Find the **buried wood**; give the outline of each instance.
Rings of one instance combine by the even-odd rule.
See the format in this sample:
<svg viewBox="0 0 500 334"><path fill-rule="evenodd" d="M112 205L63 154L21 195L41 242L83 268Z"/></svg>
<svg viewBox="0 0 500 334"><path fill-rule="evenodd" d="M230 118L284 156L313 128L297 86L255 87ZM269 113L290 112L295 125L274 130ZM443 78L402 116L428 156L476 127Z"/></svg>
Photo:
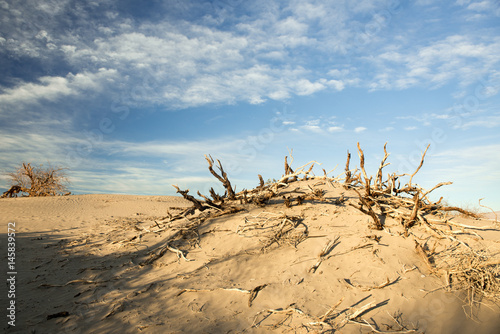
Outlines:
<svg viewBox="0 0 500 334"><path fill-rule="evenodd" d="M327 244L323 247L322 251L320 252L318 256L318 261L307 271L314 274L321 264L326 258L325 257L330 254L331 251L337 246L339 242L337 241L341 238L338 235L334 241L329 240Z"/></svg>
<svg viewBox="0 0 500 334"><path fill-rule="evenodd" d="M259 292L267 286L267 284L263 284L258 286L257 286L251 290L242 289L238 288L224 288L202 289L197 289L187 288L183 289L178 293L176 294L176 298L177 297L187 292L211 292L220 290L225 291L231 291L249 294L248 306L251 307L253 302L257 296Z"/></svg>
<svg viewBox="0 0 500 334"><path fill-rule="evenodd" d="M326 322L328 318L332 315L335 310L343 301L345 297L342 297L339 301L328 310L324 315L319 318L320 322Z"/></svg>
<svg viewBox="0 0 500 334"><path fill-rule="evenodd" d="M417 253L422 259L428 269L431 273L435 272L435 269L431 263L429 259L429 257L421 245L415 239L415 249Z"/></svg>
<svg viewBox="0 0 500 334"><path fill-rule="evenodd" d="M400 279L399 275L397 278L391 281L391 280L387 277L385 282L378 285L368 286L364 286L357 284L352 283L346 279L344 279L345 282L350 285L354 287L358 288L362 291L369 291L383 288L393 284L399 281Z"/></svg>

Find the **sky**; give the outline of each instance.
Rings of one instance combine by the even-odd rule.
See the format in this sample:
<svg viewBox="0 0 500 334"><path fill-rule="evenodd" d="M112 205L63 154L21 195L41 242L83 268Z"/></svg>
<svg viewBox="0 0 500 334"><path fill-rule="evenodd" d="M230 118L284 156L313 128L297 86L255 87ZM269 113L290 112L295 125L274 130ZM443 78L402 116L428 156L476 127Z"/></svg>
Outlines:
<svg viewBox="0 0 500 334"><path fill-rule="evenodd" d="M285 155L293 154L292 169L314 160L322 164L314 169L316 175L323 175L322 167L332 176L342 176L348 151L352 153L351 167L360 166L355 145L359 142L365 154L367 174L376 174L386 141L389 154L387 172L411 173L417 168L426 145L430 144L423 167L412 181L428 189L440 182L454 182L433 192L433 201L442 196L451 205L475 207L480 203L500 211L500 3L495 0L414 0L250 1L130 0L13 0L0 2L0 188L9 188L8 173L24 162L67 167L73 193L116 193L146 195L175 195L174 184L193 193L222 188L208 171L205 153L221 161L236 191L257 186L259 173L267 180L282 176Z"/></svg>

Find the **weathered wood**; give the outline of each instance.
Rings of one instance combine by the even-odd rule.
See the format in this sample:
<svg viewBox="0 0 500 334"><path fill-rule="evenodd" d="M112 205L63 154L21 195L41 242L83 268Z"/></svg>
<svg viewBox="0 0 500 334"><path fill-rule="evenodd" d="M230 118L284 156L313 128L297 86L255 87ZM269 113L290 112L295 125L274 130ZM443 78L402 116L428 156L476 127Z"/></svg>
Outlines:
<svg viewBox="0 0 500 334"><path fill-rule="evenodd" d="M358 195L360 201L362 205L361 206L357 206L351 203L349 204L364 213L371 216L374 222L375 229L379 230L383 230L383 226L379 219L377 215L373 210L371 206L356 188L354 190ZM366 206L367 209L364 209L363 206Z"/></svg>
<svg viewBox="0 0 500 334"><path fill-rule="evenodd" d="M390 164L391 163L386 163L386 161L390 154L388 154L386 149L387 143L387 141L384 146L384 157L381 162L378 170L377 175L375 182L375 189L382 189L382 183L383 185L382 178L382 169Z"/></svg>
<svg viewBox="0 0 500 334"><path fill-rule="evenodd" d="M25 189L19 186L15 185L8 189L10 190L5 191L1 197L4 198L10 198L17 197L17 195L21 192L27 192L27 189Z"/></svg>
<svg viewBox="0 0 500 334"><path fill-rule="evenodd" d="M347 159L345 169L345 179L344 183L346 186L350 185L351 181L351 176L352 178L351 172L349 168L350 161L351 157L351 155L348 150L347 153Z"/></svg>
<svg viewBox="0 0 500 334"><path fill-rule="evenodd" d="M179 193L187 200L193 203L196 209L198 209L201 211L205 210L207 208L205 207L204 207L202 203L192 196L188 194L189 190L190 189L184 190L180 190L178 186L176 185L172 185L173 187L177 189L177 193Z"/></svg>
<svg viewBox="0 0 500 334"><path fill-rule="evenodd" d="M227 196L229 200L233 200L236 199L234 189L233 189L225 171L224 170L220 161L218 160L217 159L218 167L219 171L220 169L221 175L217 174L214 170L213 168L214 160L209 154L209 156L205 155L205 157L209 165L209 170L212 174L215 177L222 183L224 187L227 191Z"/></svg>
<svg viewBox="0 0 500 334"><path fill-rule="evenodd" d="M262 188L265 186L265 183L263 178L262 175L258 174L259 182L259 187Z"/></svg>

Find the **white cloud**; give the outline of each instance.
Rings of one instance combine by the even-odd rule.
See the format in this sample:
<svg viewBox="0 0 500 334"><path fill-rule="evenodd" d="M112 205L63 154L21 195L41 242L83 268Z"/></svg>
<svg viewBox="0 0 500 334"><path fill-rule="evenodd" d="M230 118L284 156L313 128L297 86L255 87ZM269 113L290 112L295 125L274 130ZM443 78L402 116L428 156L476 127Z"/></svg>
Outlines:
<svg viewBox="0 0 500 334"><path fill-rule="evenodd" d="M91 13L81 9L76 10L64 2L57 3L29 1L27 8L11 5L9 11L9 24L22 19L23 9L27 19L42 11L47 18L35 30L23 33L21 28L14 24L10 35L0 36L0 43L13 54L35 58L43 62L47 59L61 60L76 73L94 73L101 67L116 70L120 89L129 89L143 85L144 77L151 77L155 88L147 91L145 102L175 108L184 108L209 104L231 104L243 101L252 104L259 104L269 100L286 100L295 95L310 95L326 90L341 91L349 86L363 86L372 89L405 89L420 85L435 87L456 80L464 85L497 67L500 60L500 38L489 36L476 37L473 33L445 37L440 40L418 39L415 45L409 45L411 34L386 35L377 31L367 33L366 29L372 23L377 23L382 32L387 23L383 14L392 10L393 3L382 0L341 1L328 3L295 0L281 6L275 2L259 2L243 17L227 8L207 7L204 17L190 22L184 17L175 18L169 17L153 23L120 15L110 3L91 5L102 6L103 20L89 20ZM37 100L78 95L78 90L70 84L71 79L63 76L46 77L25 81L24 89L33 89L46 97ZM494 7L495 1L457 2L473 11L487 11ZM78 19L73 30L66 31L58 26L62 17L70 14ZM192 9L192 5L176 1L171 11ZM18 96L22 96L21 85L4 89L2 96L18 88ZM369 34L369 40L360 43L359 36ZM429 0L420 0L418 4L431 4ZM380 47L385 42L388 47Z"/></svg>
<svg viewBox="0 0 500 334"><path fill-rule="evenodd" d="M480 116L475 116L475 119L469 119L462 123L464 124L458 124L455 128L465 129L464 130L474 127L491 128L500 127L500 114L496 113L497 114Z"/></svg>
<svg viewBox="0 0 500 334"><path fill-rule="evenodd" d="M477 11L491 11L497 9L498 9L498 4L496 4L492 1L488 0L484 0L486 1L478 1L471 3L467 6L467 9Z"/></svg>
<svg viewBox="0 0 500 334"><path fill-rule="evenodd" d="M447 150L436 153L432 155L432 164L439 166L447 172L451 180L462 180L466 178L477 181L486 181L492 184L497 184L500 179L500 156L495 153L500 151L500 144L490 144L492 145L470 146ZM455 167L460 165L460 168Z"/></svg>
<svg viewBox="0 0 500 334"><path fill-rule="evenodd" d="M105 85L117 77L117 71L110 69L100 69L97 73L90 73L87 72L74 74L70 73L65 77L50 77L46 76L39 79L39 83L23 83L13 88L4 89L0 96L0 104L19 105L36 103L44 100L49 101L54 101L64 97L78 95L87 91L96 91L100 89Z"/></svg>
<svg viewBox="0 0 500 334"><path fill-rule="evenodd" d="M307 121L304 125L303 124L300 128L304 130L316 133L322 133L323 131L323 130L320 125L322 123L320 119L314 119L316 120L311 120Z"/></svg>
<svg viewBox="0 0 500 334"><path fill-rule="evenodd" d="M328 128L328 131L333 133L334 132L340 132L344 130L344 128L340 126L332 126Z"/></svg>
<svg viewBox="0 0 500 334"><path fill-rule="evenodd" d="M322 83L318 82L313 83L306 79L300 79L295 85L295 90L298 95L310 95L318 91L325 89L325 87Z"/></svg>
<svg viewBox="0 0 500 334"><path fill-rule="evenodd" d="M482 36L477 38L471 35L453 35L426 45L418 45L410 47L405 50L392 50L391 46L386 47L391 51L382 52L376 57L366 58L379 68L374 77L373 82L369 85L373 89L404 89L431 82L434 87L438 87L453 80L458 80L460 84L464 86L470 84L495 71L500 61L500 38L495 36Z"/></svg>
<svg viewBox="0 0 500 334"><path fill-rule="evenodd" d="M354 132L359 133L366 131L368 129L365 127L356 127L354 130Z"/></svg>

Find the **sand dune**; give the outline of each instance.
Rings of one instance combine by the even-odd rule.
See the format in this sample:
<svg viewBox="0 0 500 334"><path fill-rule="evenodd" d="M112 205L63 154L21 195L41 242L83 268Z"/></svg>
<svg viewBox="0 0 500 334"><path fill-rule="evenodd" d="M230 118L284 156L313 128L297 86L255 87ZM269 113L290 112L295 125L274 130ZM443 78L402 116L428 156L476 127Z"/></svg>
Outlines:
<svg viewBox="0 0 500 334"><path fill-rule="evenodd" d="M500 328L499 309L486 299L473 310L474 320L467 318L463 292L447 292L442 273L433 271L415 249L416 241L436 256L430 260L436 269L453 260L451 248L466 247L450 239L432 239L432 232L425 225L414 226L407 237L399 221L387 218L383 232L370 229L370 218L348 204L357 202L357 194L342 187L311 180L292 183L266 205L238 204L240 211L204 220L200 226L195 223L203 212L169 222L170 218L192 205L181 197L154 196L88 195L42 198L0 199L2 233L1 252L6 255L7 223L16 222L16 326L8 328L8 333L331 333L362 333L395 331L409 333L498 333ZM454 234L458 240L477 250L485 250L494 255L500 251L500 232L495 229L465 229L456 225L442 225L438 228L464 232ZM283 197L309 193L311 188L325 190L324 200L307 200L288 208L283 204ZM450 217L452 223L478 227L493 224L489 221ZM6 331L8 326L4 319L2 326Z"/></svg>

